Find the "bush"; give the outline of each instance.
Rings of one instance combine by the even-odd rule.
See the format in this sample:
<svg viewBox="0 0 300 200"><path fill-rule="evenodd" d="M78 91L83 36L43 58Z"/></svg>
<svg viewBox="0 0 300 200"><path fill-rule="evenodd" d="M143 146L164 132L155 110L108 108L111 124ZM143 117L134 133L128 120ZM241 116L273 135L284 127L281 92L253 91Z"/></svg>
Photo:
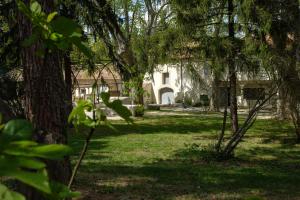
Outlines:
<svg viewBox="0 0 300 200"><path fill-rule="evenodd" d="M149 109L147 110L156 110L156 111L160 110L160 105L149 104L147 108Z"/></svg>
<svg viewBox="0 0 300 200"><path fill-rule="evenodd" d="M134 110L134 116L137 117L143 117L144 115L144 106L143 105L139 105L135 107Z"/></svg>
<svg viewBox="0 0 300 200"><path fill-rule="evenodd" d="M205 107L209 106L209 100L208 95L201 95L200 97L200 101L194 104L193 106L196 107Z"/></svg>
<svg viewBox="0 0 300 200"><path fill-rule="evenodd" d="M185 97L184 100L184 104L188 106L191 106L192 104L193 103L191 98L189 97Z"/></svg>

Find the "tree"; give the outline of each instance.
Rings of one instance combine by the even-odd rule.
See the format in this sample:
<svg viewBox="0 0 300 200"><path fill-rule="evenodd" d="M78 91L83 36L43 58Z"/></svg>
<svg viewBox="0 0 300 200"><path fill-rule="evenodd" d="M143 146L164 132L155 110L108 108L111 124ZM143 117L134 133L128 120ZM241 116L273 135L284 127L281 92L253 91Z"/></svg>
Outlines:
<svg viewBox="0 0 300 200"><path fill-rule="evenodd" d="M250 45L249 41L255 42L255 38L252 29L257 26L245 16L249 16L248 9L252 7L252 4L249 5L249 1L220 0L212 1L199 1L195 0L187 2L180 0L173 0L173 7L177 14L178 20L192 36L191 40L197 44L204 58L212 59L213 66L221 65L219 69L226 69L222 71L228 73L228 81L225 80L229 89L228 93L229 97L230 114L231 122L231 135L225 141L225 133L227 113L227 104L225 108L223 123L223 127L218 141L216 147L218 157L225 159L232 157L236 148L248 130L253 124L259 111L263 107L267 100L276 94L276 86L272 88L270 93L267 98L260 102L258 100L249 112L245 121L239 126L237 110L237 71L244 69L255 72L257 68L264 67L258 63L262 63L262 59L258 56L260 49L256 46Z"/></svg>
<svg viewBox="0 0 300 200"><path fill-rule="evenodd" d="M25 105L25 110L26 118L31 121L35 129L35 138L39 143L50 144L67 144L67 137L66 124L67 122L65 98L66 89L63 77L62 54L60 50L52 51L48 48L44 48L44 44L41 40L29 46L21 48L21 65L23 69ZM47 161L47 169L51 178L62 183L67 183L70 176L70 163L68 157L61 161ZM19 13L18 18L19 39L22 41L26 41L26 39L31 38L34 31L34 26L28 18L23 14ZM55 1L41 0L40 2L41 6L31 7L31 10L36 11L44 10L47 14L56 10ZM27 188L22 191L28 199L34 200L35 199L40 200L44 198L35 192ZM25 1L26 5L29 5L29 1Z"/></svg>
<svg viewBox="0 0 300 200"><path fill-rule="evenodd" d="M279 114L282 119L287 118L289 113L291 117L295 127L295 131L298 141L300 141L300 113L299 106L300 100L299 96L300 92L299 87L300 82L299 71L296 66L299 65L299 60L297 60L297 49L299 48L300 30L300 18L299 1L295 0L291 0L283 1L277 0L269 4L268 1L254 1L250 4L248 12L250 20L260 28L257 31L261 39L266 46L266 48L269 53L269 59L265 59L269 65L273 65L275 73L280 82L279 99ZM266 56L265 52L262 56Z"/></svg>
<svg viewBox="0 0 300 200"><path fill-rule="evenodd" d="M21 100L23 92L22 83L20 76L21 73L19 65L19 41L16 39L18 31L16 22L13 20L16 15L16 5L15 1L8 0L0 3L0 67L1 65L0 72L0 113L4 114L5 121L6 121L15 117L20 117L24 116L24 111L22 107Z"/></svg>
<svg viewBox="0 0 300 200"><path fill-rule="evenodd" d="M133 87L136 92L136 103L143 104L143 92L141 92L145 73L152 71L157 62L158 53L155 50L157 44L158 34L164 31L167 27L167 21L170 15L163 11L167 3L160 5L159 1L154 0L140 1L136 1L126 0L109 2L105 0L100 1L86 1L81 4L88 12L84 19L88 27L90 27L92 34L103 40L108 50L109 55L125 82L131 82L131 87Z"/></svg>

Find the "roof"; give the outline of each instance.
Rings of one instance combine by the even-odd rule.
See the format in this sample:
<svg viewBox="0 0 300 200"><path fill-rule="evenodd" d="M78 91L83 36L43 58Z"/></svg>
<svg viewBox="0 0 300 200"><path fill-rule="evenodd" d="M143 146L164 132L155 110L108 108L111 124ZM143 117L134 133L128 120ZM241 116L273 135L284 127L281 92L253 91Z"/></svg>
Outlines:
<svg viewBox="0 0 300 200"><path fill-rule="evenodd" d="M104 79L121 79L121 77L119 73L111 67L106 67L108 68L100 69L94 73L94 76L97 77L97 76L102 77ZM78 75L75 77L78 79L93 79L93 76L89 75L88 71L86 70L82 71L80 71ZM100 72L100 76L99 75Z"/></svg>
<svg viewBox="0 0 300 200"><path fill-rule="evenodd" d="M76 76L77 82L78 80L79 85L92 85L95 83L95 79L98 79L98 84L100 84L103 82L104 82L109 85L115 84L118 83L122 83L122 80L120 76L116 71L111 68L107 68L100 70L92 75L89 74L88 71L82 71Z"/></svg>

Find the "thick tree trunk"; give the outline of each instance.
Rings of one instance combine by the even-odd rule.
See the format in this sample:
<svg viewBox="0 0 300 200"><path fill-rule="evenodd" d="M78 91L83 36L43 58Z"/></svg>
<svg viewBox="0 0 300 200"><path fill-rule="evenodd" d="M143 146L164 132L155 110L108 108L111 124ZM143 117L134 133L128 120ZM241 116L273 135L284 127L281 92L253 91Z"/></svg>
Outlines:
<svg viewBox="0 0 300 200"><path fill-rule="evenodd" d="M228 59L229 76L230 86L230 112L232 128L232 133L234 134L237 132L238 128L238 119L237 108L238 110L237 103L236 93L237 89L237 81L235 63L235 50L234 45L235 39L234 20L233 12L234 10L233 2L232 0L228 0L228 14L229 18L228 29L229 37L232 43L232 47L230 55Z"/></svg>
<svg viewBox="0 0 300 200"><path fill-rule="evenodd" d="M287 93L286 89L282 84L279 89L278 102L277 101L278 105L277 110L278 119L283 120L285 120L289 118L288 115L287 98Z"/></svg>
<svg viewBox="0 0 300 200"><path fill-rule="evenodd" d="M299 109L300 103L300 87L299 89L300 84L300 80L299 73L296 68L296 62L292 62L290 66L287 67L287 70L285 67L285 75L283 79L284 83L285 87L286 85L287 97L289 113L293 122L295 128L295 132L297 140L297 142L300 142L300 107Z"/></svg>
<svg viewBox="0 0 300 200"><path fill-rule="evenodd" d="M66 102L67 106L66 110L67 117L70 114L73 108L72 101L72 91L73 87L72 72L72 65L70 56L70 52L66 52L64 56L64 70L66 90Z"/></svg>
<svg viewBox="0 0 300 200"><path fill-rule="evenodd" d="M39 56L36 54L37 50L41 50L42 44L39 42L28 48L23 48L21 52L21 65L23 68L23 73L25 88L25 110L26 116L33 124L36 129L35 138L38 142L46 144L67 144L66 123L66 111L65 96L66 90L63 76L62 61L62 55L57 51L48 52L44 48L44 57ZM70 163L68 158L61 161L46 161L49 175L51 179L63 183L67 183L70 176ZM23 15L19 15L19 21L20 39L21 41L29 37L32 33L32 27L29 20ZM42 200L43 198L36 192L28 188L23 188L23 192L26 197L31 200ZM54 10L54 1L50 0L41 0L40 2L45 12L48 13ZM29 1L24 1L28 4Z"/></svg>

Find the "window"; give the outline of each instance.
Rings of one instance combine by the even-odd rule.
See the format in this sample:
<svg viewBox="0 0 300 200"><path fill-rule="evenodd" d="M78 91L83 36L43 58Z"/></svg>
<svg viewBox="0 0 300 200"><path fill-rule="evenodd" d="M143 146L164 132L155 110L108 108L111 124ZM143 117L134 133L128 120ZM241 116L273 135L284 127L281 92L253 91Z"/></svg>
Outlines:
<svg viewBox="0 0 300 200"><path fill-rule="evenodd" d="M162 76L163 80L163 84L169 84L169 73L163 73Z"/></svg>
<svg viewBox="0 0 300 200"><path fill-rule="evenodd" d="M82 89L81 88L80 93L85 95L86 93L86 89Z"/></svg>
<svg viewBox="0 0 300 200"><path fill-rule="evenodd" d="M227 103L227 106L230 106L230 88L228 87L220 87L219 90L220 91L219 94L219 98L220 106L224 106L225 107Z"/></svg>
<svg viewBox="0 0 300 200"><path fill-rule="evenodd" d="M244 95L243 94L244 98L244 99L249 100L261 100L265 99L265 89L263 88L245 88L243 89Z"/></svg>
<svg viewBox="0 0 300 200"><path fill-rule="evenodd" d="M108 92L109 90L109 88L107 84L102 84L101 85L100 84L98 88L99 92L98 90L99 93L105 92Z"/></svg>

